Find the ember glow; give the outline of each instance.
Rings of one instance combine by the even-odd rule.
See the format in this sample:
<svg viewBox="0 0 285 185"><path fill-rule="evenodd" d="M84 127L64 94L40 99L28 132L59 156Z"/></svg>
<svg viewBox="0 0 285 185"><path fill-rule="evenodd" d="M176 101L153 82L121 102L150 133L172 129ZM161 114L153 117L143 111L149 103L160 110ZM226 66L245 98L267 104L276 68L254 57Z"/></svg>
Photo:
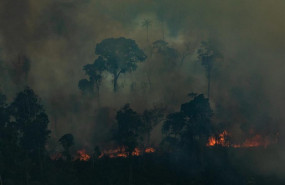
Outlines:
<svg viewBox="0 0 285 185"><path fill-rule="evenodd" d="M230 144L227 139L229 135L229 134L226 130L224 131L220 134L219 133L218 137L211 136L208 140L207 146L211 146L220 145L226 147L230 146Z"/></svg>
<svg viewBox="0 0 285 185"><path fill-rule="evenodd" d="M230 143L230 139L229 139L231 135L228 131L224 130L223 132L216 137L214 136L209 137L208 141L209 142L205 145L209 147L220 145L219 146L227 147L240 148L261 147L264 147L265 149L268 145L273 144L278 142L278 139L271 140L267 137L263 137L262 135L257 134L252 137L246 139L243 143L239 144L234 144Z"/></svg>
<svg viewBox="0 0 285 185"><path fill-rule="evenodd" d="M79 159L81 161L88 161L90 159L90 155L87 154L85 150L86 149L82 149L82 150L77 151L77 155L78 157L74 159Z"/></svg>
<svg viewBox="0 0 285 185"><path fill-rule="evenodd" d="M145 153L154 153L155 151L155 149L151 147L149 147L145 149Z"/></svg>
<svg viewBox="0 0 285 185"><path fill-rule="evenodd" d="M102 156L107 156L111 158L121 157L126 158L128 157L128 153L125 148L125 147L119 147L115 149L104 150L99 158L104 157ZM155 149L151 147L147 147L146 149L135 148L131 155L134 156L141 156L144 152L147 153L154 153L155 151Z"/></svg>

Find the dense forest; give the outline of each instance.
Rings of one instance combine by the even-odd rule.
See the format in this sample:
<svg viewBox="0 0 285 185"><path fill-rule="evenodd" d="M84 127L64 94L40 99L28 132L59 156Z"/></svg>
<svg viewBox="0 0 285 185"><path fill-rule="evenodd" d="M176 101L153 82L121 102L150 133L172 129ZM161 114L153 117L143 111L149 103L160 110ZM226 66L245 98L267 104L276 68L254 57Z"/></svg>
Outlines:
<svg viewBox="0 0 285 185"><path fill-rule="evenodd" d="M277 185L285 184L284 172L285 168L284 147L284 85L282 81L284 73L284 3L280 1L273 3L265 1L216 2L208 0L204 2L179 0L174 2L158 0L154 1L122 0L121 2L96 0L53 0L49 1L19 0L11 1L3 0L0 5L0 185L157 185Z"/></svg>

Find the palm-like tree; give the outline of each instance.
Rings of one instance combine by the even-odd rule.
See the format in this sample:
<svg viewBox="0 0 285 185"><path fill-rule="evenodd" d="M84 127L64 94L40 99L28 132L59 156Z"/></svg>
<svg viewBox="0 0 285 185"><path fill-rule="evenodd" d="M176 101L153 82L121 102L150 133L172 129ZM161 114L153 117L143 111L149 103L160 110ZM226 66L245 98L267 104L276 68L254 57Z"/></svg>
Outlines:
<svg viewBox="0 0 285 185"><path fill-rule="evenodd" d="M143 27L146 27L147 33L147 41L148 43L149 33L149 27L150 27L152 22L151 21L150 19L144 19L143 23L142 24Z"/></svg>
<svg viewBox="0 0 285 185"><path fill-rule="evenodd" d="M211 74L214 63L217 59L222 59L223 57L219 50L218 51L216 47L213 42L214 41L210 41L206 42L202 42L201 44L201 48L199 49L198 50L198 57L201 62L201 64L205 67L207 75L208 83L208 99L210 99L210 90L211 78Z"/></svg>

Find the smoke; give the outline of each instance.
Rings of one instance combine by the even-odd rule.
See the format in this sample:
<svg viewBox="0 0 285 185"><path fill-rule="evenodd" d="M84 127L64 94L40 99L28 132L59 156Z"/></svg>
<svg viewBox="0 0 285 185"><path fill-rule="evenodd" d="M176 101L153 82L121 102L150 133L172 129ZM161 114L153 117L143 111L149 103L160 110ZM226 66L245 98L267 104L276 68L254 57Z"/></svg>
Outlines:
<svg viewBox="0 0 285 185"><path fill-rule="evenodd" d="M186 95L190 92L206 93L207 81L204 68L200 64L195 53L200 41L212 38L218 42L217 46L223 55L223 59L215 64L212 75L212 83L211 104L215 111L218 125L224 121L238 139L246 136L251 129L259 131L279 129L281 141L284 136L284 128L282 124L285 120L283 112L284 88L283 82L285 65L284 58L285 6L285 2L281 0L271 1L264 0L216 1L178 0L174 1L152 0L124 0L118 1L104 0L48 0L41 1L33 0L2 0L0 4L0 27L1 89L11 100L17 91L21 90L26 85L31 86L42 99L50 118L50 126L56 139L65 133L73 133L78 144L92 147L96 144L108 141L110 137L108 130L112 127L116 111L126 103L130 103L132 108L140 112L155 105L167 106L169 111L174 111L179 109L180 104L188 100ZM122 37L134 39L149 57L143 64L139 64L137 71L130 74L124 74L119 79L120 90L116 95L112 91L112 77L106 73L103 82L100 99L84 97L80 92L77 86L79 80L86 77L82 69L83 66L94 61L96 57L94 52L96 44L108 37ZM149 44L146 40L146 28L142 27L142 21L147 18L153 21L149 29L149 38L150 42L165 38L169 46L178 50L180 54L185 50L185 43L190 43L192 48L191 53L182 64L178 64L174 67L170 67L163 57L156 53L151 56ZM30 68L26 69L15 65L24 56L28 59ZM159 126L153 133L153 141L160 142ZM15 78L16 73L19 77Z"/></svg>

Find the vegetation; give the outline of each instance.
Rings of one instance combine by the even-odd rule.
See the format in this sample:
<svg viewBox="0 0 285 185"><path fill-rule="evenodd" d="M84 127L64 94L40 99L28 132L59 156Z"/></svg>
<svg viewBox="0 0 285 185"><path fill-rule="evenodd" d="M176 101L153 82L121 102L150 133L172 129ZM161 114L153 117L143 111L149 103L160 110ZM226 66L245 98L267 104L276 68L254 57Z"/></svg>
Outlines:
<svg viewBox="0 0 285 185"><path fill-rule="evenodd" d="M12 102L7 102L5 94L0 94L0 185L71 185L75 184L88 185L100 185L104 184L113 185L165 185L209 185L216 184L223 185L230 184L234 185L265 184L284 184L284 180L270 175L260 175L253 169L257 167L254 160L248 163L248 159L253 159L259 153L261 159L272 155L271 151L277 150L279 146L276 141L269 149L260 147L252 148L243 148L238 145L230 145L230 135L215 124L214 110L209 101L210 93L210 77L214 62L222 56L210 42L203 42L197 53L202 65L206 68L208 83L208 97L198 93L189 93L187 99L177 108L168 109L166 104L136 111L130 104L126 104L116 112L113 126L110 131L111 141L105 141L112 143L115 149L119 148L120 156L107 155L104 146L92 146L92 151L88 154L74 150L76 143L76 137L70 132L55 140L61 145L61 150L54 154L49 148L54 144L48 143L51 132L48 128L49 119L41 100L31 88L27 87L16 95ZM146 56L133 39L120 38L107 38L96 45L95 52L97 57L93 63L85 65L83 69L87 78L79 81L78 86L84 95L99 95L104 76L110 74L113 78L113 91L118 92L118 80L121 74L135 71L139 62L146 61ZM166 73L171 75L180 60L181 65L186 57L190 55L192 51L189 44L181 54L164 40L153 41L153 52L161 57L167 68ZM161 128L162 135L160 144L152 147L151 138L154 128ZM148 29L150 21L145 19L144 26ZM214 138L214 144L209 145L210 137ZM248 169L244 166L254 166ZM224 135L219 134L222 130ZM146 151L151 148L151 152Z"/></svg>

